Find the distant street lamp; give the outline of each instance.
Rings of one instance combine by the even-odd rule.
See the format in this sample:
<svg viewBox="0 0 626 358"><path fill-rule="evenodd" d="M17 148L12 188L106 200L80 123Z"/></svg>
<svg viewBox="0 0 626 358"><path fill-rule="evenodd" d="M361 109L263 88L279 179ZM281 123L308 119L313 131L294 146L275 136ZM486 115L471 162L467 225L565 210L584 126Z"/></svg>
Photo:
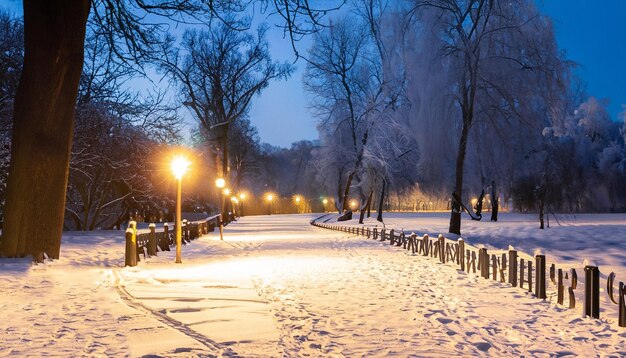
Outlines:
<svg viewBox="0 0 626 358"><path fill-rule="evenodd" d="M266 195L266 199L268 202L268 215L271 215L271 212L272 202L274 198L273 194L269 193Z"/></svg>
<svg viewBox="0 0 626 358"><path fill-rule="evenodd" d="M300 213L300 205L302 201L302 197L300 195L296 195L294 198L294 200L296 207L296 212L299 213Z"/></svg>
<svg viewBox="0 0 626 358"><path fill-rule="evenodd" d="M246 195L245 193L241 193L239 194L240 204L240 216L243 217L244 215L244 200L246 199Z"/></svg>
<svg viewBox="0 0 626 358"><path fill-rule="evenodd" d="M216 185L219 190L220 188L220 213L219 224L220 240L223 240L223 223L224 201L224 197L222 188L224 188L226 183L224 179L219 177L216 181Z"/></svg>
<svg viewBox="0 0 626 358"><path fill-rule="evenodd" d="M232 204L233 213L236 217L236 207L238 206L239 202L238 198L236 196L232 196L230 199Z"/></svg>
<svg viewBox="0 0 626 358"><path fill-rule="evenodd" d="M177 191L176 214L176 254L175 263L182 263L181 253L182 239L182 212L181 208L182 194L182 178L189 169L190 162L186 158L181 156L176 156L172 162L171 167L172 171L174 175L177 180Z"/></svg>
<svg viewBox="0 0 626 358"><path fill-rule="evenodd" d="M323 198L322 201L323 205L323 209L325 213L327 210L327 206L328 202L329 202L327 198Z"/></svg>

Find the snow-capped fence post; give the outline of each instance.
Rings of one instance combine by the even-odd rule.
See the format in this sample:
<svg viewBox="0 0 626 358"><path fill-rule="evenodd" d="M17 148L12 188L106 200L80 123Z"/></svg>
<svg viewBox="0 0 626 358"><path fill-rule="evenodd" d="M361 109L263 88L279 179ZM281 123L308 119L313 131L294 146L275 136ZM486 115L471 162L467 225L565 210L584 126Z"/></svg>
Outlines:
<svg viewBox="0 0 626 358"><path fill-rule="evenodd" d="M507 270L507 255L504 253L502 253L501 257L500 266L500 270L499 268L500 274L500 282L504 283L505 281L506 283L505 278L504 271Z"/></svg>
<svg viewBox="0 0 626 358"><path fill-rule="evenodd" d="M594 318L599 318L599 270L597 266L593 266L587 265L584 270L585 270L585 291L584 312L584 316L590 316Z"/></svg>
<svg viewBox="0 0 626 358"><path fill-rule="evenodd" d="M517 285L517 251L515 250L509 250L509 263L508 282L514 287L518 286Z"/></svg>
<svg viewBox="0 0 626 358"><path fill-rule="evenodd" d="M390 245L392 245L396 242L395 241L394 229L391 229L390 232L389 237L390 241Z"/></svg>
<svg viewBox="0 0 626 358"><path fill-rule="evenodd" d="M465 269L465 247L464 240L461 238L458 239L457 254L457 262L460 266L460 270L464 271Z"/></svg>
<svg viewBox="0 0 626 358"><path fill-rule="evenodd" d="M164 234L163 236L161 245L162 251L170 251L170 243L169 224L166 222L165 222L163 228L164 226Z"/></svg>
<svg viewBox="0 0 626 358"><path fill-rule="evenodd" d="M547 299L546 292L546 260L545 255L536 255L536 281L535 294L537 298L542 299ZM562 279L562 270L559 270L561 275ZM530 272L530 266L529 269Z"/></svg>
<svg viewBox="0 0 626 358"><path fill-rule="evenodd" d="M428 234L424 234L422 240L423 248L423 254L424 256L428 256L429 255L430 247L430 240L428 236Z"/></svg>
<svg viewBox="0 0 626 358"><path fill-rule="evenodd" d="M148 245L147 249L149 257L150 256L156 256L157 254L157 247L156 234L155 229L156 231L156 225L152 222L149 226L150 233L149 234Z"/></svg>
<svg viewBox="0 0 626 358"><path fill-rule="evenodd" d="M136 222L131 221L125 233L126 246L125 247L125 266L129 266L133 267L137 265L137 259L138 255L137 251L136 232Z"/></svg>
<svg viewBox="0 0 626 358"><path fill-rule="evenodd" d="M492 254L491 256L492 268L492 278L494 281L498 281L497 280L498 264L497 259L495 254Z"/></svg>

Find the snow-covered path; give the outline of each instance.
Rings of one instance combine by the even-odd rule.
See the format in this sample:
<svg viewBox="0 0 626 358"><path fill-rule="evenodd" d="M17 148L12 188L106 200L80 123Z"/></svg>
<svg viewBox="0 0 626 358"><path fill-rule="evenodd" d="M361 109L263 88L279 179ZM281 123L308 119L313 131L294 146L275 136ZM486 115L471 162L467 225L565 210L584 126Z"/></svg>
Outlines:
<svg viewBox="0 0 626 358"><path fill-rule="evenodd" d="M59 356L140 356L150 354L169 356L237 355L246 356L460 356L561 356L571 354L586 356L621 356L626 346L626 330L604 320L581 319L579 309L571 310L555 306L553 296L544 303L519 289L464 273L427 257L416 256L382 243L309 226L310 215L244 217L225 228L225 241L220 242L214 233L183 247L183 265L174 265L173 252L160 253L132 268L123 268L123 238L119 232L80 234L70 234L65 237L61 261L31 267L23 260L0 262L0 310L5 316L0 322L0 355Z"/></svg>

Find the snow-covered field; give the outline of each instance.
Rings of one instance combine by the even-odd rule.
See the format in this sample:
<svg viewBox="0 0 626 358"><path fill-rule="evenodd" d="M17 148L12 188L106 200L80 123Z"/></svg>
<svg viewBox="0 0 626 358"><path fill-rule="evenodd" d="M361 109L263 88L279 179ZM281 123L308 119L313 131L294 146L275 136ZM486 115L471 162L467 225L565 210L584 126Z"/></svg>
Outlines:
<svg viewBox="0 0 626 358"><path fill-rule="evenodd" d="M32 267L27 260L0 260L0 348L0 356L195 356L226 355L255 356L463 356L474 355L497 356L621 356L626 346L626 328L617 327L616 316L603 315L601 320L582 318L580 309L570 310L556 305L553 294L544 302L521 290L465 273L427 257L415 256L384 243L309 226L312 215L275 215L243 218L225 228L225 241L220 242L215 232L183 247L183 264L174 264L174 252L164 252L131 268L123 268L123 232L66 233L60 260ZM503 214L499 223L464 221L463 231L470 243L505 249L510 245L530 253L538 249L554 260L582 265L583 258L599 264L604 274L608 267L618 272L618 281L626 271L626 215L584 215L561 217L561 224L544 231L537 230L534 216ZM422 233L441 233L447 228L447 214L389 214L385 224Z"/></svg>

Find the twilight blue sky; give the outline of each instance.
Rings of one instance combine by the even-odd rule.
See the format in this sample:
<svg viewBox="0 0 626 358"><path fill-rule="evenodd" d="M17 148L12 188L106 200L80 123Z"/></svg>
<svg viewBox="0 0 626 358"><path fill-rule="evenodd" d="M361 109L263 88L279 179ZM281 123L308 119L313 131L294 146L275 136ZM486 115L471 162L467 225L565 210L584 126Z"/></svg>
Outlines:
<svg viewBox="0 0 626 358"><path fill-rule="evenodd" d="M558 45L566 52L568 58L578 63L577 73L587 84L587 93L592 96L609 99L609 112L616 121L626 99L626 0L536 0L541 11L553 19L555 26ZM254 100L250 115L252 123L257 127L262 141L278 146L289 147L291 143L303 139L314 139L318 137L315 127L316 121L307 111L307 97L302 85L302 75L304 71L304 62L299 60L296 64L297 69L288 81L274 82L264 91L262 95ZM272 29L268 34L273 57L278 60L291 62L295 60L289 40L283 38L281 29ZM0 7L8 9L11 13L21 14L21 0L10 0ZM297 44L299 52L305 52L310 44L310 39L306 39Z"/></svg>

